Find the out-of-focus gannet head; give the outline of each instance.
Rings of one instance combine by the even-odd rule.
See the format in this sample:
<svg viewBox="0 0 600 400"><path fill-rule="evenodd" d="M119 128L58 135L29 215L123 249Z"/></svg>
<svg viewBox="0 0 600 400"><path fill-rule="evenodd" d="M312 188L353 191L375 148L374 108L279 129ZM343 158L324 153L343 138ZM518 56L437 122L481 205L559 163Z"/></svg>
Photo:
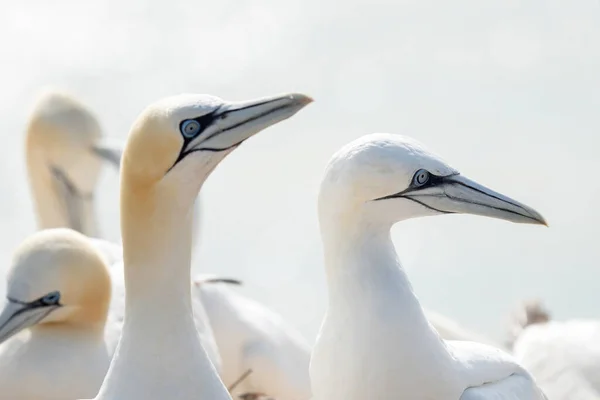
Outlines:
<svg viewBox="0 0 600 400"><path fill-rule="evenodd" d="M145 221L161 221L161 229L188 213L204 181L220 161L247 139L264 129L290 117L312 101L309 97L299 94L289 94L243 102L230 102L208 95L185 94L164 99L149 106L138 118L131 128L121 164L121 201L122 231L128 226L134 227ZM123 233L123 240L137 235ZM125 223L132 217L131 224Z"/></svg>
<svg viewBox="0 0 600 400"><path fill-rule="evenodd" d="M515 343L524 330L532 325L548 323L551 319L551 316L549 312L544 306L541 299L533 298L523 301L511 316L508 335L506 342L506 347L512 350Z"/></svg>
<svg viewBox="0 0 600 400"><path fill-rule="evenodd" d="M41 228L68 227L87 234L95 234L95 228L92 221L85 221L86 206L92 199L102 163L106 161L114 165L119 166L122 144L111 143L102 138L101 128L94 114L84 105L66 93L48 90L38 98L28 122L26 138L26 156L30 182L37 205L38 220Z"/></svg>
<svg viewBox="0 0 600 400"><path fill-rule="evenodd" d="M30 236L19 246L14 255L13 262L7 275L6 302L0 314L0 343L27 327L48 326L55 324L90 327L102 332L106 321L111 294L111 281L107 267L102 256L83 234L65 228L56 228L37 232Z"/></svg>
<svg viewBox="0 0 600 400"><path fill-rule="evenodd" d="M334 155L327 168L321 187L319 202L320 217L322 221L332 218L337 222L348 220L391 225L396 222L410 218L455 213L475 214L514 222L547 225L544 219L536 210L483 186L462 175L440 158L426 149L418 142L405 136L389 134L371 134L358 139L345 146Z"/></svg>

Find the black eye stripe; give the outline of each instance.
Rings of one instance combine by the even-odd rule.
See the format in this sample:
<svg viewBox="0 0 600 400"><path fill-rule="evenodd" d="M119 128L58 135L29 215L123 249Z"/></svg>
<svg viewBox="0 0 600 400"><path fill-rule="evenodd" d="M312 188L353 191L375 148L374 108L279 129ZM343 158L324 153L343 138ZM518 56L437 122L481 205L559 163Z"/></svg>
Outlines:
<svg viewBox="0 0 600 400"><path fill-rule="evenodd" d="M178 156L173 165L169 169L167 173L178 163L185 157L187 153L186 150L190 142L194 140L204 132L214 121L218 113L222 109L219 107L211 112L200 117L182 120L179 125L179 129L181 133L182 132L185 122L191 120L197 121L200 125L200 129L195 135L191 136L187 136L182 133L180 134L184 141L181 148Z"/></svg>
<svg viewBox="0 0 600 400"><path fill-rule="evenodd" d="M61 296L59 291L54 291L56 292L51 292L37 299L30 302L26 302L16 299L7 296L7 300L12 303L24 305L28 308L42 307L49 306L63 306L60 302L60 298Z"/></svg>
<svg viewBox="0 0 600 400"><path fill-rule="evenodd" d="M54 305L59 304L60 298L60 292L56 291L47 294L40 299L44 304L49 305Z"/></svg>
<svg viewBox="0 0 600 400"><path fill-rule="evenodd" d="M447 179L456 174L452 174L445 176L441 176L431 173L424 169L420 169L414 174L409 187L399 192L386 196L380 198L374 199L375 201L403 197L413 192L417 192L426 188L439 185L444 183ZM417 174L422 171L428 172L428 180L423 184L416 184L415 181L417 177Z"/></svg>
<svg viewBox="0 0 600 400"><path fill-rule="evenodd" d="M191 137L187 137L183 134L182 136L184 140L184 145L182 146L182 150L193 140L200 135L205 131L207 127L211 125L215 119L215 116L220 109L220 107L211 112L200 117L192 118L180 121L179 128L180 132L182 132L185 122L191 120L197 121L200 125L200 129L195 135Z"/></svg>
<svg viewBox="0 0 600 400"><path fill-rule="evenodd" d="M424 182L420 184L416 182L418 176L416 174L411 183L411 186L404 192L407 193L411 191L423 189L429 187L438 185L442 183L446 177L442 176L435 175L425 170L422 170L427 172L427 178Z"/></svg>

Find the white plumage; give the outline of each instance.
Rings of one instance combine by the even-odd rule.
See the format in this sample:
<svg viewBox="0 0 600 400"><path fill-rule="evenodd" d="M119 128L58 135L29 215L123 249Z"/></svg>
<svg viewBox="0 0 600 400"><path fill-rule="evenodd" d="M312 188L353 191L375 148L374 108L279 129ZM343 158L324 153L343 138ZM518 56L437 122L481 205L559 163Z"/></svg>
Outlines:
<svg viewBox="0 0 600 400"><path fill-rule="evenodd" d="M27 137L27 151L30 179L41 227L64 226L92 235L98 234L94 210L93 193L100 167L100 161L106 161L116 167L120 166L123 150L123 142L102 139L100 126L92 112L68 94L49 90L40 97L30 119ZM228 386L241 375L245 365L253 370L252 377L244 380L236 392L260 391L276 395L279 400L300 400L309 398L310 388L308 373L310 349L303 339L279 317L261 305L236 293L231 289L222 285L212 290L213 283L203 285L194 294L193 301L196 325L200 333L204 348ZM124 317L124 289L121 246L99 239L89 238L105 257L113 280L111 305L106 328L106 338L111 356L119 339ZM220 348L228 356L224 368L200 299L201 294L212 309L210 315L220 327ZM198 238L199 199L194 208L194 237ZM59 384L40 391L50 396ZM221 328L234 323L237 330L233 333ZM76 385L72 385L74 397L83 395ZM28 276L29 281L35 282L40 276ZM206 281L209 276L200 276L197 282ZM50 268L43 273L50 275L55 271Z"/></svg>
<svg viewBox="0 0 600 400"><path fill-rule="evenodd" d="M192 233L191 218L193 204L205 180L223 159L244 141L265 128L290 117L313 100L303 95L290 94L243 103L229 103L215 97L202 95L181 95L165 99L151 105L138 117L130 132L121 163L121 229L123 241L125 295L125 315L122 332L115 354L96 400L204 399L208 400L231 399L201 344L193 321L190 273Z"/></svg>
<svg viewBox="0 0 600 400"><path fill-rule="evenodd" d="M198 277L195 291L200 297L207 312L222 361L222 378L227 387L233 383L248 370L252 371L250 375L242 381L236 389L235 393L266 393L278 400L308 400L311 395L308 371L311 349L304 339L279 316L262 305L235 292L225 285L203 283L204 277Z"/></svg>
<svg viewBox="0 0 600 400"><path fill-rule="evenodd" d="M0 379L3 396L17 400L74 399L82 397L93 397L97 392L103 380L117 345L123 326L125 298L121 247L99 239L91 239L69 229L57 228L40 231L30 236L17 250L14 263L8 274L7 294L13 301L6 302L0 315ZM220 368L220 358L205 312L199 299L195 297L192 301L194 312L194 322L203 346L214 365ZM29 303L54 292L60 293L62 308L54 311L42 308L34 308L30 311L24 311L22 303ZM38 310L49 314L38 319L36 314Z"/></svg>
<svg viewBox="0 0 600 400"><path fill-rule="evenodd" d="M549 316L538 302L526 302L521 310L513 345L513 353L517 360L533 375L550 400L590 400L600 398L600 321L595 320L577 319L565 321L558 321L550 320Z"/></svg>
<svg viewBox="0 0 600 400"><path fill-rule="evenodd" d="M67 320L50 324L43 318L34 325L25 320L21 325L0 328L0 337L3 342L0 347L0 382L4 382L5 393L13 399L43 399L92 397L97 393L120 336L124 313L124 290L121 247L101 239L87 238L88 242L68 240L73 234L54 233L40 234L48 242L37 246L49 246L67 240L74 256L90 243L103 253L112 282L98 300L100 305L104 297L111 299L108 315L98 317L96 322L103 327L105 348L101 351L88 343L99 343L94 332L80 332ZM102 162L106 160L118 167L122 152L119 145L102 140L100 126L90 110L67 94L53 91L42 93L35 106L27 128L26 151L31 188L40 228L69 227L89 235L96 235L98 231L94 211L93 193ZM22 302L41 297L53 291L60 291L71 285L78 285L89 290L102 288L89 280L86 274L92 274L100 267L83 259L75 275L65 276L61 259L48 256L51 261L35 268L17 260L12 269L20 278L8 282L7 292L14 293L15 299ZM207 317L200 301L197 297L193 302L195 324L206 352L217 369L220 370L220 358ZM7 319L17 310L9 301L2 312ZM36 234L25 242L43 243ZM86 305L85 309L93 309L93 305Z"/></svg>

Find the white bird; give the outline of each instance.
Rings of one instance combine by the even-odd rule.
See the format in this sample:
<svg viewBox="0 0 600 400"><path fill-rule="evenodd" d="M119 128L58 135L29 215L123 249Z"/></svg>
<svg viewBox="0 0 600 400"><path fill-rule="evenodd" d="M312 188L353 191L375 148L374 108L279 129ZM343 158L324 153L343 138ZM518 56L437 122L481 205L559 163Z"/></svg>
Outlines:
<svg viewBox="0 0 600 400"><path fill-rule="evenodd" d="M550 320L550 316L538 301L529 301L524 303L517 318L517 330L512 332L514 336L513 353L516 359L533 375L550 400L596 400L600 398L600 320L578 319L563 321Z"/></svg>
<svg viewBox="0 0 600 400"><path fill-rule="evenodd" d="M33 197L39 229L62 227L69 227L91 237L98 236L98 229L94 212L94 192L102 163L106 161L117 165L120 154L120 148L102 137L101 127L92 111L68 94L53 90L47 90L38 98L28 122L26 137L26 160L30 186Z"/></svg>
<svg viewBox="0 0 600 400"><path fill-rule="evenodd" d="M0 315L0 341L3 341L0 354L0 398L17 400L57 400L74 399L78 396L94 396L99 388L108 368L114 349L109 345L110 337L104 333L111 300L111 280L105 258L85 236L73 230L61 228L40 231L30 236L18 247L7 275L7 301ZM27 331L20 335L11 336L28 327Z"/></svg>
<svg viewBox="0 0 600 400"><path fill-rule="evenodd" d="M92 111L67 93L47 90L38 100L29 122L27 133L27 158L28 170L40 228L69 227L91 236L98 236L98 230L94 213L94 190L103 159L118 167L122 156L122 146L120 142L108 140L101 135L101 127ZM213 329L218 331L215 345L206 323L202 324L203 309L195 302L196 315L204 346L227 386L233 383L244 371L252 370L252 374L239 385L240 391L269 393L281 400L302 400L311 397L308 370L311 349L298 333L277 315L260 304L220 285L202 285L196 293L204 299L206 311ZM101 240L93 240L94 244L101 249L111 267L111 274L116 281L107 331L107 338L111 349L116 344L122 324L124 297L122 277L122 250L120 246ZM490 344L495 343L458 325L453 321L432 311L426 311L428 319L444 338L479 341ZM197 215L194 219L194 237L198 237ZM221 328L234 325L237 330L231 331ZM29 280L36 281L42 278L32 275ZM55 269L47 269L43 274L51 274ZM199 199L194 212L199 213ZM198 282L207 278L202 276Z"/></svg>
<svg viewBox="0 0 600 400"><path fill-rule="evenodd" d="M229 103L215 97L203 95L184 95L167 98L148 107L138 118L131 128L121 163L121 217L126 295L123 331L113 359L96 400L209 399L231 399L201 344L193 321L190 284L191 224L193 204L205 180L221 161L244 141L265 128L290 117L310 102L310 98L297 93L249 102Z"/></svg>
<svg viewBox="0 0 600 400"><path fill-rule="evenodd" d="M529 373L509 355L496 348L475 342L443 340L429 323L396 254L389 231L396 222L411 218L454 213L468 213L524 223L546 224L541 215L532 209L469 180L414 140L399 135L375 134L363 137L345 146L334 155L326 170L319 194L319 219L324 250L329 299L328 309L313 351L310 370L314 400L354 400L404 398L414 400L458 400L501 399L540 400L545 398Z"/></svg>
<svg viewBox="0 0 600 400"><path fill-rule="evenodd" d="M197 278L194 292L200 296L208 317L221 358L221 378L228 387L233 384L247 371L252 372L236 386L236 393L247 394L266 393L278 400L307 400L311 398L309 371L311 347L298 332L279 316L261 304L237 293L225 285L206 285L205 282L213 283L208 275L204 275ZM479 335L459 325L453 320L432 311L425 311L427 318L443 339L476 341L501 348L500 344L484 336Z"/></svg>
<svg viewBox="0 0 600 400"><path fill-rule="evenodd" d="M308 370L311 349L295 330L285 324L283 320L265 307L236 293L223 285L211 290L212 283L230 281L222 278L211 279L203 274L196 282L211 282L194 293L194 307L197 326L201 333L203 346L228 387L247 370L252 370L252 376L241 383L238 390L269 393L283 400L303 400L311 397ZM104 159L118 168L122 157L122 143L101 138L100 126L92 112L71 96L63 92L49 91L41 96L31 116L27 136L27 154L34 197L39 213L41 227L64 226L92 235L98 233L93 207L93 193L100 167L99 160ZM94 245L100 249L107 259L114 282L111 310L106 328L108 347L113 350L120 335L123 320L124 294L121 246L99 239L92 239ZM50 268L43 271L44 275L39 277L32 271L28 277L33 286L60 270ZM194 211L194 237L198 240L199 198ZM220 338L216 344L210 329L213 322L219 327ZM236 331L232 333L221 327L236 324ZM201 292L208 305L203 308L199 301ZM202 322L205 308L210 322ZM48 388L44 393L52 394L52 389ZM87 207L76 207L80 202ZM219 350L227 356L220 357Z"/></svg>
<svg viewBox="0 0 600 400"><path fill-rule="evenodd" d="M252 372L236 386L236 393L265 393L279 400L307 400L311 398L310 380L308 372L311 348L302 336L278 315L259 303L237 293L225 285L205 284L207 277L203 276L196 280L195 292L201 299L207 313L222 360L221 378L228 387L247 371Z"/></svg>

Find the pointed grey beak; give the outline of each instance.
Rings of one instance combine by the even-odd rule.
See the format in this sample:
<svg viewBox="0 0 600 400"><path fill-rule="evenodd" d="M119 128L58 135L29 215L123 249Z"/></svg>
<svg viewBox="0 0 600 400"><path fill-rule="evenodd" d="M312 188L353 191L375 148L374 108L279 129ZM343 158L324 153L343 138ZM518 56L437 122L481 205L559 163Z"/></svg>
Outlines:
<svg viewBox="0 0 600 400"><path fill-rule="evenodd" d="M268 127L291 117L314 100L304 94L292 93L249 101L223 104L211 117L210 128L206 129L207 134L201 134L195 139L187 143L181 158L193 151L211 151L215 152L224 151L237 146L252 136Z"/></svg>
<svg viewBox="0 0 600 400"><path fill-rule="evenodd" d="M0 343L1 343L23 330L36 324L46 317L51 312L59 306L44 306L39 304L29 303L24 303L7 300L0 314Z"/></svg>
<svg viewBox="0 0 600 400"><path fill-rule="evenodd" d="M485 187L461 175L453 175L444 177L440 177L437 184L404 193L400 196L417 202L429 208L442 213L461 213L478 215L520 223L548 225L546 221L541 214L532 208L499 193Z"/></svg>

